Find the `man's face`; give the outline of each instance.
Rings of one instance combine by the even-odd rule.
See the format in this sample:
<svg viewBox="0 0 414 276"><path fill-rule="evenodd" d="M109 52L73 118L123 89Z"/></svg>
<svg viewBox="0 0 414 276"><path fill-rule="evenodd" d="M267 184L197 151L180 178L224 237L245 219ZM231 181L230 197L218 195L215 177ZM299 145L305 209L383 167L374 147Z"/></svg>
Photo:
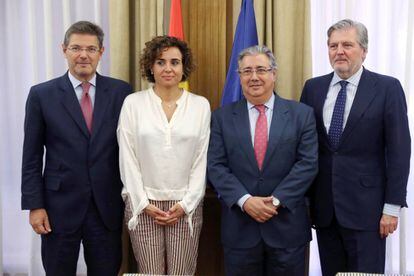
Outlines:
<svg viewBox="0 0 414 276"><path fill-rule="evenodd" d="M350 77L358 71L362 65L367 53L361 46L358 42L357 32L355 28L346 28L348 29L337 30L333 31L328 41L329 57L331 65L336 73L343 79L346 79Z"/></svg>
<svg viewBox="0 0 414 276"><path fill-rule="evenodd" d="M88 34L75 34L70 35L68 46L62 45L63 52L67 60L70 73L74 76L79 80L83 81L87 81L91 79L96 72L97 66L104 51L104 48L99 48L99 44L97 36Z"/></svg>
<svg viewBox="0 0 414 276"><path fill-rule="evenodd" d="M274 88L274 83L276 79L276 69L271 69L269 60L267 56L263 54L259 54L257 55L248 55L244 57L241 61L239 65L240 76L240 80L244 96L250 103L255 104L263 104L269 100L273 92Z"/></svg>

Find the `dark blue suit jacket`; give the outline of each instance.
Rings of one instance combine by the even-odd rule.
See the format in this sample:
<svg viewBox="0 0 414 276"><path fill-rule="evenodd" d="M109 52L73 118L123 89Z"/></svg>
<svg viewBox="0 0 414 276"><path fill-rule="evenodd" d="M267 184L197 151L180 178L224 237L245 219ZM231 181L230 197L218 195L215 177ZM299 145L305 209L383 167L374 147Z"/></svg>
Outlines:
<svg viewBox="0 0 414 276"><path fill-rule="evenodd" d="M384 203L406 206L406 189L409 170L410 148L410 137L409 133L406 102L400 82L394 78L374 73L364 69L359 84L353 104L337 150L333 151L328 141L328 137L323 121L323 105L334 73L308 80L305 84L300 101L314 108L319 140L319 172L310 190L311 204L311 211L313 218L313 223L318 227L328 226L335 214L339 224L350 229L378 231Z"/></svg>
<svg viewBox="0 0 414 276"><path fill-rule="evenodd" d="M218 194L222 204L222 241L225 246L233 248L249 248L255 246L262 240L270 246L277 248L293 247L301 245L311 240L310 223L304 198L305 193L317 172L317 137L313 112L309 107L296 102L285 100L275 95L274 111L270 128L268 147L261 172L255 158L250 131L247 103L245 99L218 109L212 114L211 135L208 153L208 177ZM259 223L254 220L237 205L237 201L248 192L253 196L276 196L281 202L283 207L279 209L279 214L265 223Z"/></svg>
<svg viewBox="0 0 414 276"><path fill-rule="evenodd" d="M112 231L122 226L123 206L121 195L122 184L120 178L118 164L118 146L116 136L116 131L119 113L124 99L132 90L131 86L125 82L100 75L96 75L96 90L93 115L92 135L88 130L82 114L79 102L67 74L63 76L32 87L29 94L26 105L26 114L24 127L25 133L23 151L22 174L22 209L46 208L53 233L72 232L79 228L88 208L92 196L105 225ZM44 159L44 148L46 152Z"/></svg>

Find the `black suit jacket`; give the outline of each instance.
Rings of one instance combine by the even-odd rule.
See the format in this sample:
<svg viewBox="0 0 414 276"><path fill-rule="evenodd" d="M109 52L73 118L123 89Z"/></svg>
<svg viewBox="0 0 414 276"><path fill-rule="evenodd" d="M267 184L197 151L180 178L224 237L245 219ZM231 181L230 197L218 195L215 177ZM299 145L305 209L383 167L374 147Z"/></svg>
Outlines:
<svg viewBox="0 0 414 276"><path fill-rule="evenodd" d="M406 190L409 170L410 154L410 138L405 97L400 83L397 79L371 72L364 69L359 83L354 101L337 150L331 148L323 120L323 105L334 73L308 80L305 84L301 98L302 102L314 108L319 140L319 172L310 190L311 208L314 224L318 227L323 227L329 225L335 213L338 223L345 227L358 230L378 230L384 203L406 206Z"/></svg>
<svg viewBox="0 0 414 276"><path fill-rule="evenodd" d="M132 90L131 86L125 82L96 74L96 90L93 115L92 134L89 133L81 111L80 105L70 81L66 72L64 76L33 86L30 91L26 105L26 114L24 126L25 133L23 149L22 176L22 209L46 208L52 229L56 233L75 231L81 224L91 199L94 199L104 223L111 230L117 229L122 226L123 206L121 195L122 184L120 178L118 164L118 146L116 136L116 131L119 113L124 99Z"/></svg>

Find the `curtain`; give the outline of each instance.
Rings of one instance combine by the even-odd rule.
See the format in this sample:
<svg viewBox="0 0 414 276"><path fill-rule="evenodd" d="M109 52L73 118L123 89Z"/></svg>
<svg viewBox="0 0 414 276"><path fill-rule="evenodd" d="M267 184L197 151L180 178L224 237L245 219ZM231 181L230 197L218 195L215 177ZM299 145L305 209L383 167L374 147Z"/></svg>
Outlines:
<svg viewBox="0 0 414 276"><path fill-rule="evenodd" d="M258 32L259 43L267 45L274 52L279 69L276 85L277 92L283 97L298 100L304 83L311 75L310 8L310 0L304 0L295 1L285 0L280 0L276 1L270 0L255 0L255 8Z"/></svg>
<svg viewBox="0 0 414 276"><path fill-rule="evenodd" d="M404 89L407 99L411 133L413 133L414 111L414 80L413 76L414 64L414 42L413 37L414 21L413 17L414 11L414 1L406 0L397 1L387 0L368 0L364 1L350 0L346 1L318 0L312 0L311 5L313 77L332 72L328 57L327 40L327 30L333 23L345 18L356 20L364 24L368 30L369 40L368 53L364 65L368 69L383 74L394 76L399 79ZM386 274L405 273L414 274L414 248L406 245L414 244L414 212L412 208L414 206L413 173L411 173L408 183L408 204L410 208L402 210L399 222L398 230L387 239ZM311 275L320 275L319 262L316 245L316 240L312 241L311 262ZM413 167L411 164L411 172Z"/></svg>
<svg viewBox="0 0 414 276"><path fill-rule="evenodd" d="M40 1L24 0L1 0L0 5L0 49L3 54L2 65L0 69L0 125L1 129L0 154L0 199L2 234L0 241L2 248L2 264L0 274L6 273L13 275L20 273L38 276L44 274L40 256L40 237L33 232L28 222L28 211L20 211L20 193L21 161L23 138L23 126L25 102L30 88L33 85L64 74L67 69L66 61L62 53L61 47L65 30L74 22L80 20L88 20L98 23L108 36L108 0L95 0L91 1L75 0L44 0ZM104 43L106 49L98 71L104 75L109 75L109 55L108 38ZM81 251L78 267L79 274L87 275Z"/></svg>
<svg viewBox="0 0 414 276"><path fill-rule="evenodd" d="M139 59L141 51L145 47L145 42L150 40L155 36L164 34L164 0L151 1L141 0L109 0L110 10L109 14L110 24L110 46L112 50L111 63L110 71L112 76L127 81L132 84L136 91L144 89L149 87L149 83L141 79L139 67Z"/></svg>

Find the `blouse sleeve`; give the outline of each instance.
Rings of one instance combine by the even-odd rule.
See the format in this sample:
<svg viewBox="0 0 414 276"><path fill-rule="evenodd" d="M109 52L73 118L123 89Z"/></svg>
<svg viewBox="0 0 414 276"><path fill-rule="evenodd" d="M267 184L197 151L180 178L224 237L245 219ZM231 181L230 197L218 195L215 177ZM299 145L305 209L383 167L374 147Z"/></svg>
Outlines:
<svg viewBox="0 0 414 276"><path fill-rule="evenodd" d="M211 114L209 102L203 97L202 108L199 110L203 113L202 118L200 125L201 128L195 155L193 161L192 167L190 172L188 190L180 203L184 210L187 215L192 214L204 196L205 193L206 181L207 151L209 142L210 132L210 118Z"/></svg>
<svg viewBox="0 0 414 276"><path fill-rule="evenodd" d="M136 134L135 132L138 118L137 113L137 107L131 103L131 97L127 97L125 100L121 110L117 131L117 136L119 147L119 160L121 180L122 180L124 186L122 192L122 196L125 202L127 196L128 197L131 205L132 216L128 223L128 228L131 230L135 229L138 223L138 216L149 203L146 193L144 190L140 166L138 160L139 151L137 151L136 138Z"/></svg>

